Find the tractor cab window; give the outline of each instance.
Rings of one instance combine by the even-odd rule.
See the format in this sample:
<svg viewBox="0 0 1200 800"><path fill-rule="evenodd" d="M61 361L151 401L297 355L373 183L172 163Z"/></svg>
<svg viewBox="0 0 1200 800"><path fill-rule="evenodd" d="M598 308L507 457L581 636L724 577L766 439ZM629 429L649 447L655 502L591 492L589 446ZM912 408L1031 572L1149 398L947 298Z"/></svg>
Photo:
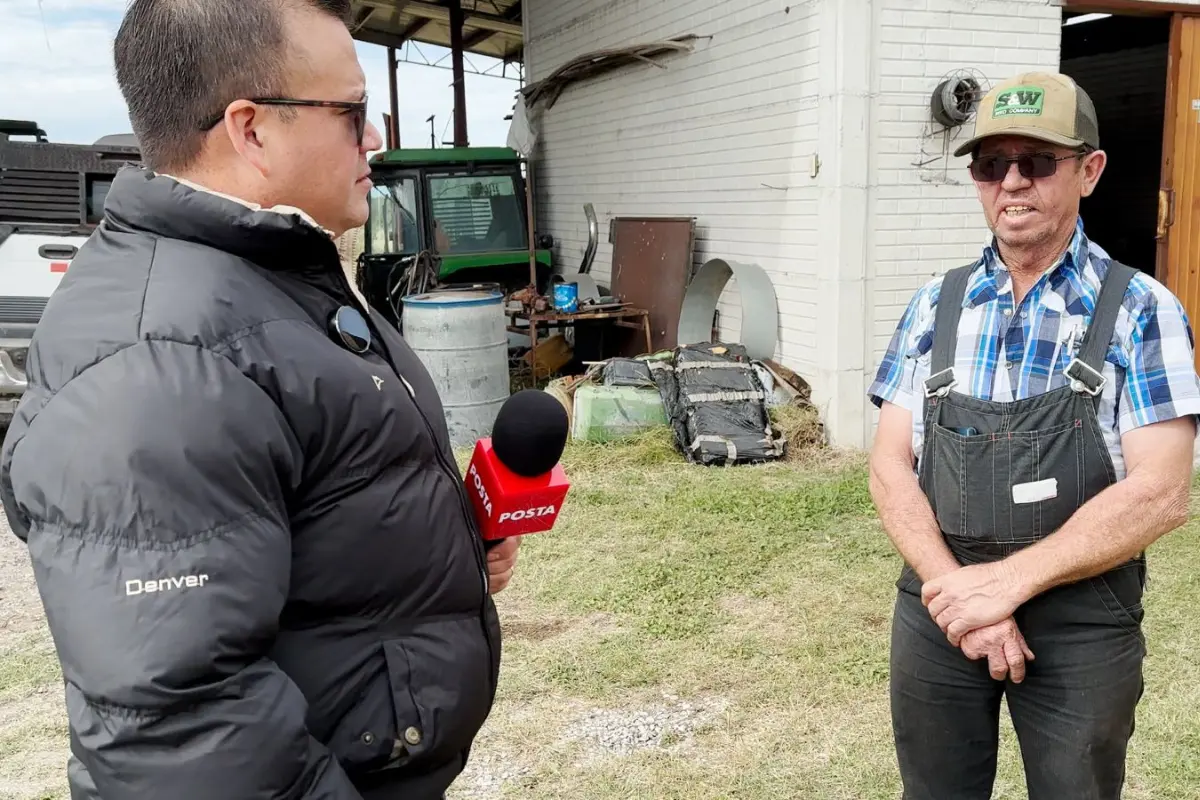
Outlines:
<svg viewBox="0 0 1200 800"><path fill-rule="evenodd" d="M521 250L527 248L526 227L520 200L515 190L515 183L512 174L433 175L429 178L431 210L434 224L435 247L442 256L506 250Z"/></svg>
<svg viewBox="0 0 1200 800"><path fill-rule="evenodd" d="M369 216L366 226L366 253L412 254L420 251L420 243L416 196L416 179L411 176L401 176L394 178L377 178L369 196Z"/></svg>

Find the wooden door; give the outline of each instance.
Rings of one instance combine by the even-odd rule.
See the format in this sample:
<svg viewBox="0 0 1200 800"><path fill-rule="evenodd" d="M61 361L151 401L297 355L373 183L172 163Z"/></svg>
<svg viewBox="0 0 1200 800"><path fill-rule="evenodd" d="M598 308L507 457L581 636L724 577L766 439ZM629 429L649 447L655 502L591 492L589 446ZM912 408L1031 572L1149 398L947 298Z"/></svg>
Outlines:
<svg viewBox="0 0 1200 800"><path fill-rule="evenodd" d="M1157 235L1159 243L1159 260L1157 276L1183 303L1194 329L1200 326L1200 17L1175 13L1172 23L1169 57L1166 118L1164 122L1163 184L1159 200ZM1200 348L1195 362L1200 370Z"/></svg>

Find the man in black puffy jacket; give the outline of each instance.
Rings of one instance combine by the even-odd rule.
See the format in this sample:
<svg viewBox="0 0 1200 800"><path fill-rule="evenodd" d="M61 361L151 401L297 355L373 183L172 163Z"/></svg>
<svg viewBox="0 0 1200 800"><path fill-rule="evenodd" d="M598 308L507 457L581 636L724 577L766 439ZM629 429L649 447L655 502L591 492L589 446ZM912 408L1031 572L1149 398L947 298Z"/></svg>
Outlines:
<svg viewBox="0 0 1200 800"><path fill-rule="evenodd" d="M347 0L134 0L116 38L115 64L148 169L126 167L108 193L104 222L81 250L46 310L29 355L29 387L2 446L0 496L14 531L27 543L65 679L72 756L68 768L72 800L430 800L441 796L463 768L474 737L490 712L499 673L501 636L489 589L489 566L453 456L435 386L400 336L358 298L340 268L333 238L366 218L367 154L381 144L366 116L364 79L345 23ZM491 592L508 580L515 551L493 550Z"/></svg>

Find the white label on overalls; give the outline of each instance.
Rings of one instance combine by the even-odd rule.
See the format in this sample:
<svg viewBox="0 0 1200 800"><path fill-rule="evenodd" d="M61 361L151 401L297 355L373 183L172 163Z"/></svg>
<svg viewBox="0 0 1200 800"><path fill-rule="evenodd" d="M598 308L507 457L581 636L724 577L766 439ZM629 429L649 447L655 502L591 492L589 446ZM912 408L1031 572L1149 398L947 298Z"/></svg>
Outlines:
<svg viewBox="0 0 1200 800"><path fill-rule="evenodd" d="M1057 481L1054 477L1040 481L1013 485L1012 491L1014 504L1024 504L1042 501L1053 498L1057 496Z"/></svg>

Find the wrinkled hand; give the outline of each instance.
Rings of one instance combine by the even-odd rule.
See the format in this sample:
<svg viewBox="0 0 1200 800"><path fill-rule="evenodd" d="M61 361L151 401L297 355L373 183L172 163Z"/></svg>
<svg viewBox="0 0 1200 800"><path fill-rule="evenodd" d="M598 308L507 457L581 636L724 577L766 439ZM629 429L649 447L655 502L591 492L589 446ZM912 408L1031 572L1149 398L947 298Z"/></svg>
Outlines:
<svg viewBox="0 0 1200 800"><path fill-rule="evenodd" d="M997 623L1010 616L1019 604L1015 583L1003 561L986 564L965 566L924 583L922 590L922 602L952 645L958 647L963 636L972 630Z"/></svg>
<svg viewBox="0 0 1200 800"><path fill-rule="evenodd" d="M961 648L965 655L972 660L987 657L991 677L996 680L1004 680L1007 673L1015 684L1022 682L1026 673L1026 661L1034 661L1034 655L1020 631L1014 619L1010 616L1000 622L973 630L962 637Z"/></svg>
<svg viewBox="0 0 1200 800"><path fill-rule="evenodd" d="M520 545L520 537L510 537L490 549L487 554L488 580L488 592L493 595L501 591L507 586L513 575L517 558L517 552Z"/></svg>

